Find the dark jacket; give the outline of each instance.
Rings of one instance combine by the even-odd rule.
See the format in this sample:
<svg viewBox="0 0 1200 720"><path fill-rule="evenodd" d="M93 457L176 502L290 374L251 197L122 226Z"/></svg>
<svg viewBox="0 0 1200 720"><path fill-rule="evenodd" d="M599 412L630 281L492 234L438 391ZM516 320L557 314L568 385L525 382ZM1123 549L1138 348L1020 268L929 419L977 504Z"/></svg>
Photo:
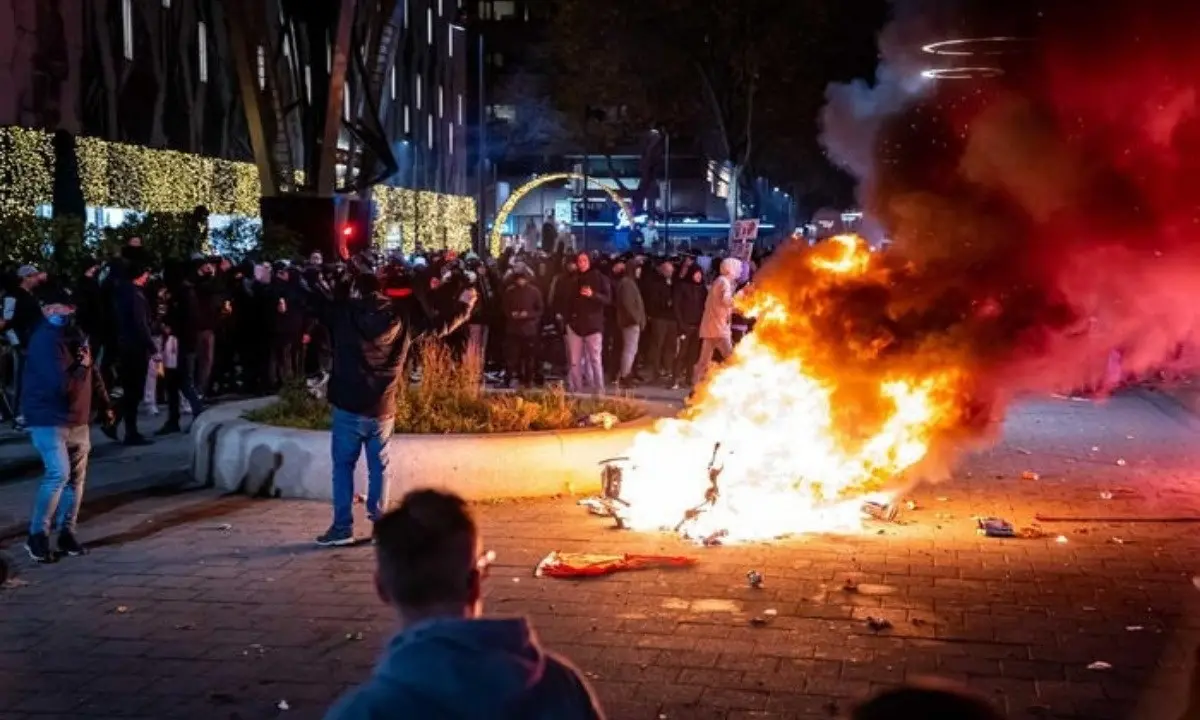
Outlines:
<svg viewBox="0 0 1200 720"><path fill-rule="evenodd" d="M151 329L151 314L148 301L143 289L125 280L117 286L115 298L115 315L119 347L121 354L142 353L151 356L157 353Z"/></svg>
<svg viewBox="0 0 1200 720"><path fill-rule="evenodd" d="M13 330L21 347L28 347L30 340L35 329L41 322L43 318L40 303L31 292L21 287L16 287L9 296L13 304L12 317L7 328Z"/></svg>
<svg viewBox="0 0 1200 720"><path fill-rule="evenodd" d="M651 319L674 320L674 316L672 308L672 287L664 277L655 269L646 267L641 286L646 315Z"/></svg>
<svg viewBox="0 0 1200 720"><path fill-rule="evenodd" d="M604 326L604 310L613 301L611 285L608 279L596 268L590 268L587 272L566 276L561 279L558 291L562 293L563 313L568 327L577 335L583 337L603 332ZM585 297L579 293L584 286L592 288L592 297Z"/></svg>
<svg viewBox="0 0 1200 720"><path fill-rule="evenodd" d="M196 315L196 331L201 332L215 331L220 324L223 304L226 298L220 286L220 282L215 276L199 279L195 286L197 302Z"/></svg>
<svg viewBox="0 0 1200 720"><path fill-rule="evenodd" d="M406 327L407 312L402 305L377 292L353 299L317 300L330 334L332 348L332 367L327 393L328 400L335 407L352 414L378 419L394 417L395 399L407 344ZM457 316L431 329L435 334L443 336L456 329L466 321L468 314L463 306Z"/></svg>
<svg viewBox="0 0 1200 720"><path fill-rule="evenodd" d="M516 337L535 337L539 334L544 306L541 291L531 282L527 282L524 286L514 283L507 288L504 299L507 334Z"/></svg>
<svg viewBox="0 0 1200 720"><path fill-rule="evenodd" d="M33 332L28 349L28 361L24 368L21 410L29 427L64 427L90 424L94 395L98 408L102 410L109 408L109 399L99 374L90 364L80 363L80 348L86 344L86 336L73 327L57 326L44 319Z"/></svg>
<svg viewBox="0 0 1200 720"><path fill-rule="evenodd" d="M385 718L420 718L424 720L600 720L604 717L586 683L575 668L541 648L524 619L438 619L420 623L393 637L369 680L343 697L327 712L326 720L381 720Z"/></svg>
<svg viewBox="0 0 1200 720"><path fill-rule="evenodd" d="M617 327L622 328L634 326L644 329L647 319L643 299L636 280L628 274L618 279L615 302Z"/></svg>
<svg viewBox="0 0 1200 720"><path fill-rule="evenodd" d="M177 338L180 353L190 353L195 351L199 329L200 321L199 317L200 311L199 302L195 287L189 282L181 282L169 290L170 296L165 321Z"/></svg>
<svg viewBox="0 0 1200 720"><path fill-rule="evenodd" d="M673 288L673 306L674 318L682 331L691 332L697 332L703 316L707 293L707 289L703 283L696 284L687 278L676 282Z"/></svg>

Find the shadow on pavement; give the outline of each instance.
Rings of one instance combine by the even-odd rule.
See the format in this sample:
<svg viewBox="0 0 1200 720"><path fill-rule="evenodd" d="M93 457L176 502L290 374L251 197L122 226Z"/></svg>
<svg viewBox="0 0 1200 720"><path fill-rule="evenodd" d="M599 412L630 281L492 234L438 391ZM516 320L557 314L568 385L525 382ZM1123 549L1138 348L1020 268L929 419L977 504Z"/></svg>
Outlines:
<svg viewBox="0 0 1200 720"><path fill-rule="evenodd" d="M169 529L194 522L227 516L241 510L258 501L250 497L238 495L225 495L214 501L175 509L152 516L132 529L94 539L88 544L94 548L117 546L151 537ZM204 488L168 491L148 491L140 493L128 493L129 497L115 496L99 501L96 505L111 505L97 510L93 506L93 512L110 512L123 505L148 497L174 496L203 490Z"/></svg>

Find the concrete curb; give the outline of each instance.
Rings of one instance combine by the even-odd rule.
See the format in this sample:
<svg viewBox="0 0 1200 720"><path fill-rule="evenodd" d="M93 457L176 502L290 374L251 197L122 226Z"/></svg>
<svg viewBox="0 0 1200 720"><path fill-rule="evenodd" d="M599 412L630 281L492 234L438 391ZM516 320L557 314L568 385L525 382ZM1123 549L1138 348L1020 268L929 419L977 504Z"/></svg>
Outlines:
<svg viewBox="0 0 1200 720"><path fill-rule="evenodd" d="M1137 388L1131 393L1144 400L1169 418L1193 430L1200 432L1200 419L1190 407L1170 394L1151 388Z"/></svg>
<svg viewBox="0 0 1200 720"><path fill-rule="evenodd" d="M647 403L648 416L610 429L590 428L540 432L475 435L394 435L388 445L388 495L394 499L417 487L434 487L453 491L469 501L595 493L600 489L600 462L625 453L637 434L654 426L657 404ZM244 420L244 412L272 402L271 397L217 407L198 418L190 431L193 445L192 477L198 482L226 491L260 496L331 500L330 433L268 426ZM366 488L366 462L358 463L355 487Z"/></svg>

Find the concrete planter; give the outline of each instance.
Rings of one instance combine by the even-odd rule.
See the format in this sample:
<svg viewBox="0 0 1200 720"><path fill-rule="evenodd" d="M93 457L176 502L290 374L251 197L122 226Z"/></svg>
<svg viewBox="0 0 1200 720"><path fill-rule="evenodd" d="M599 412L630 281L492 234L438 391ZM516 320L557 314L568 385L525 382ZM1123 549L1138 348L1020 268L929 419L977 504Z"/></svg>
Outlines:
<svg viewBox="0 0 1200 720"><path fill-rule="evenodd" d="M601 461L625 453L637 433L650 427L656 415L667 414L670 409L647 403L647 417L606 430L598 428L522 433L455 435L394 435L388 446L390 465L387 479L390 498L397 498L416 487L432 487L450 490L470 500L596 493L599 489ZM253 423L242 417L248 411L272 403L274 398L263 398L215 407L197 418L191 430L193 449L192 475L198 480L227 491L258 495L329 500L332 494L329 432L292 429ZM365 461L360 461L356 473L356 487L365 488Z"/></svg>

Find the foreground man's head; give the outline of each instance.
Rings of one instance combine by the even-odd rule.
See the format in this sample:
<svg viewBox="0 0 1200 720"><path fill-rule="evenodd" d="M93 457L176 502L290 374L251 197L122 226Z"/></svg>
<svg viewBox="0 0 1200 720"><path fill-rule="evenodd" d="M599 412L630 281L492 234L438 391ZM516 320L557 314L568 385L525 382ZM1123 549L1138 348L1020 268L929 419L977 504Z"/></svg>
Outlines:
<svg viewBox="0 0 1200 720"><path fill-rule="evenodd" d="M375 585L381 599L398 610L405 626L426 618L447 616L471 618L481 614L481 578L485 567L481 565L478 532L474 521L464 501L456 496L433 490L418 490L407 495L399 506L374 525L377 562Z"/></svg>

